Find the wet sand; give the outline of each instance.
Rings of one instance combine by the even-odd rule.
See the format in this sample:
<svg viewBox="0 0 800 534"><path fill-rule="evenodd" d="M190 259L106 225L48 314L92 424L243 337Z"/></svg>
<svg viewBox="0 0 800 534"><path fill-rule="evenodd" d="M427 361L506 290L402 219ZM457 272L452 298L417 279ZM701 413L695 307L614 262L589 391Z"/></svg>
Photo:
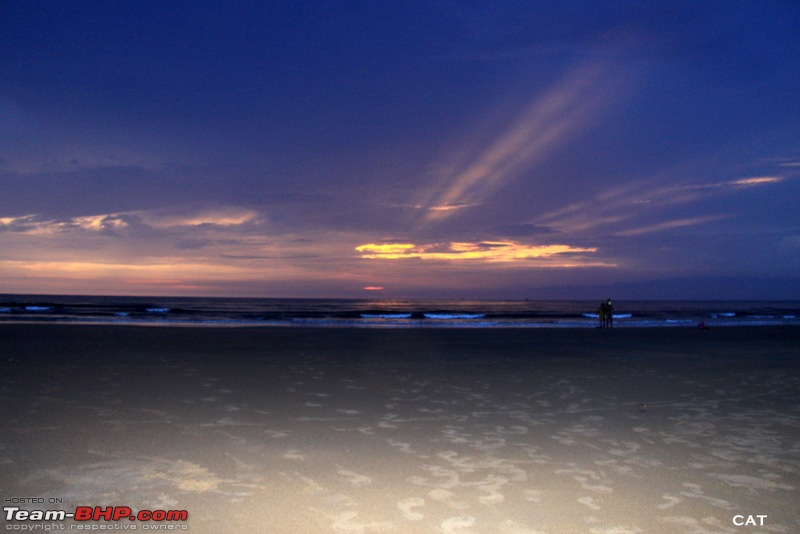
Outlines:
<svg viewBox="0 0 800 534"><path fill-rule="evenodd" d="M298 533L467 533L658 533L799 532L800 521L800 329L791 327L620 329L404 330L267 328L183 328L0 324L0 411L0 497L63 499L64 505L19 505L25 509L72 509L76 506L129 506L135 510L188 510L188 521L174 524L195 533L283 532ZM122 522L140 529L154 523ZM757 525L736 526L751 517Z"/></svg>

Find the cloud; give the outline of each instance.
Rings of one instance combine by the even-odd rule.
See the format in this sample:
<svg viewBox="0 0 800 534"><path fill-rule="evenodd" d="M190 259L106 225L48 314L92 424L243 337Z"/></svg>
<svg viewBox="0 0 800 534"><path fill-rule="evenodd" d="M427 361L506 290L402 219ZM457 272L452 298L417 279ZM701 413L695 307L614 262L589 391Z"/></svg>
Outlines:
<svg viewBox="0 0 800 534"><path fill-rule="evenodd" d="M148 226L159 228L190 227L215 226L224 227L239 226L259 220L260 214L256 211L249 209L233 206L226 206L214 208L187 208L174 210L144 211L131 212L136 215Z"/></svg>
<svg viewBox="0 0 800 534"><path fill-rule="evenodd" d="M480 204L493 192L523 172L531 174L535 164L550 156L569 139L595 122L605 110L611 100L619 96L624 77L608 65L596 63L587 63L575 69L534 100L511 125L476 154L465 161L452 163L439 188L424 202L419 204L427 210L424 217L425 223L450 216L461 208Z"/></svg>
<svg viewBox="0 0 800 534"><path fill-rule="evenodd" d="M740 194L753 188L773 185L785 181L784 176L754 176L706 183L688 181L680 184L658 186L658 180L643 180L603 191L591 199L571 204L540 216L536 220L537 224L552 228L564 233L585 233L602 227L617 236L631 236L702 224L731 217L731 214L710 214L675 219L676 206L683 205L687 206L728 194ZM667 219L660 222L630 228L637 220L646 219L651 220L660 217Z"/></svg>
<svg viewBox="0 0 800 534"><path fill-rule="evenodd" d="M184 209L170 212L158 211L137 211L107 214L85 215L67 218L63 220L43 220L39 214L32 214L16 217L0 217L0 230L22 232L34 234L52 234L73 231L89 231L109 234L114 231L138 225L156 229L234 227L260 221L260 215L257 211L236 207L228 206L214 209Z"/></svg>
<svg viewBox="0 0 800 534"><path fill-rule="evenodd" d="M7 232L35 232L40 224L36 219L36 215L34 214L15 217L0 217L0 231Z"/></svg>
<svg viewBox="0 0 800 534"><path fill-rule="evenodd" d="M681 228L703 224L728 218L728 216L720 215L705 216L681 219L667 221L652 225L615 232L614 235L619 236L633 236Z"/></svg>
<svg viewBox="0 0 800 534"><path fill-rule="evenodd" d="M374 255L371 257L377 257L387 259L393 259L393 257L401 257L406 254L410 254L416 247L416 245L410 244L371 244L359 245L356 249L359 252Z"/></svg>
<svg viewBox="0 0 800 534"><path fill-rule="evenodd" d="M449 212L478 205L464 202L454 202L448 204L425 206L418 206L422 209L425 209L431 212Z"/></svg>
<svg viewBox="0 0 800 534"><path fill-rule="evenodd" d="M738 186L753 186L776 183L781 181L785 178L777 176L761 176L757 177L744 178L730 182L731 185Z"/></svg>
<svg viewBox="0 0 800 534"><path fill-rule="evenodd" d="M19 217L8 217L0 218L0 231L10 231L38 235L44 235L60 233L66 233L72 231L87 231L108 234L112 234L115 230L127 227L128 223L121 216L114 214L75 217L63 221L47 220L40 220L39 215L33 214Z"/></svg>
<svg viewBox="0 0 800 534"><path fill-rule="evenodd" d="M460 261L490 263L516 263L523 262L542 267L566 267L599 266L610 267L615 265L590 259L585 255L597 253L598 249L594 247L576 247L558 244L550 245L530 245L509 241L483 241L479 242L457 242L424 244L420 245L408 243L370 244L359 245L356 249L364 259L390 260L404 260L413 259L447 261Z"/></svg>

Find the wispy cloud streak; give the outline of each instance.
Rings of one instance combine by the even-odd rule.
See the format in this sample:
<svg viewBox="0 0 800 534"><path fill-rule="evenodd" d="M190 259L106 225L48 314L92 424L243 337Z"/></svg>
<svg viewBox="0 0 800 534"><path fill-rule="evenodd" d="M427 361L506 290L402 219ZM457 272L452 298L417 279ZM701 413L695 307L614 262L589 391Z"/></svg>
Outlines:
<svg viewBox="0 0 800 534"><path fill-rule="evenodd" d="M613 74L607 65L593 64L580 66L536 99L509 128L488 144L484 149L446 176L442 185L427 201L420 204L426 211L423 217L424 222L439 220L459 212L455 208L480 204L487 196L524 171L532 172L535 164L550 155L578 132L595 122L604 111L611 99L616 98L623 81L621 76Z"/></svg>
<svg viewBox="0 0 800 534"><path fill-rule="evenodd" d="M615 236L633 236L646 234L680 228L699 225L728 218L723 215L711 215L706 216L671 220L656 224L616 232Z"/></svg>
<svg viewBox="0 0 800 534"><path fill-rule="evenodd" d="M654 188L649 180L608 190L590 200L577 202L537 217L536 223L556 228L563 233L583 233L602 227L608 228L610 233L619 236L632 236L704 224L728 218L730 214L715 214L675 219L669 210L674 206L695 203L720 195L780 183L786 179L782 176L756 176L709 183L685 183ZM654 217L664 210L665 221L632 227L637 219Z"/></svg>

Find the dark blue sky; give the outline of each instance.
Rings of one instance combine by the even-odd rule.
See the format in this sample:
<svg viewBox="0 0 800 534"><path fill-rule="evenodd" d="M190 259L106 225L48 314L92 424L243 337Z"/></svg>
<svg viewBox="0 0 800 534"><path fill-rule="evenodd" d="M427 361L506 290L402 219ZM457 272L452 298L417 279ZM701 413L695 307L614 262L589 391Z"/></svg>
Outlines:
<svg viewBox="0 0 800 534"><path fill-rule="evenodd" d="M795 2L116 2L19 2L0 5L0 292L270 296L592 298L611 289L621 298L800 298L800 83L800 6Z"/></svg>

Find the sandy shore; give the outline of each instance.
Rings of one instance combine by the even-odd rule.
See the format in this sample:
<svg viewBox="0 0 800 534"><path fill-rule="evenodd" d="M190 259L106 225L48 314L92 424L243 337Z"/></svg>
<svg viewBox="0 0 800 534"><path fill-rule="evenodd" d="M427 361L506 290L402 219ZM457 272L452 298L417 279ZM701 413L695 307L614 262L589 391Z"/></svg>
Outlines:
<svg viewBox="0 0 800 534"><path fill-rule="evenodd" d="M188 521L174 524L194 533L375 533L630 533L800 532L800 329L785 327L730 329L505 330L229 329L0 324L0 401L0 495L4 499L64 499L64 504L21 504L20 509L73 509L77 506L129 506L135 510L188 510ZM115 526L142 527L155 523L122 521Z"/></svg>

